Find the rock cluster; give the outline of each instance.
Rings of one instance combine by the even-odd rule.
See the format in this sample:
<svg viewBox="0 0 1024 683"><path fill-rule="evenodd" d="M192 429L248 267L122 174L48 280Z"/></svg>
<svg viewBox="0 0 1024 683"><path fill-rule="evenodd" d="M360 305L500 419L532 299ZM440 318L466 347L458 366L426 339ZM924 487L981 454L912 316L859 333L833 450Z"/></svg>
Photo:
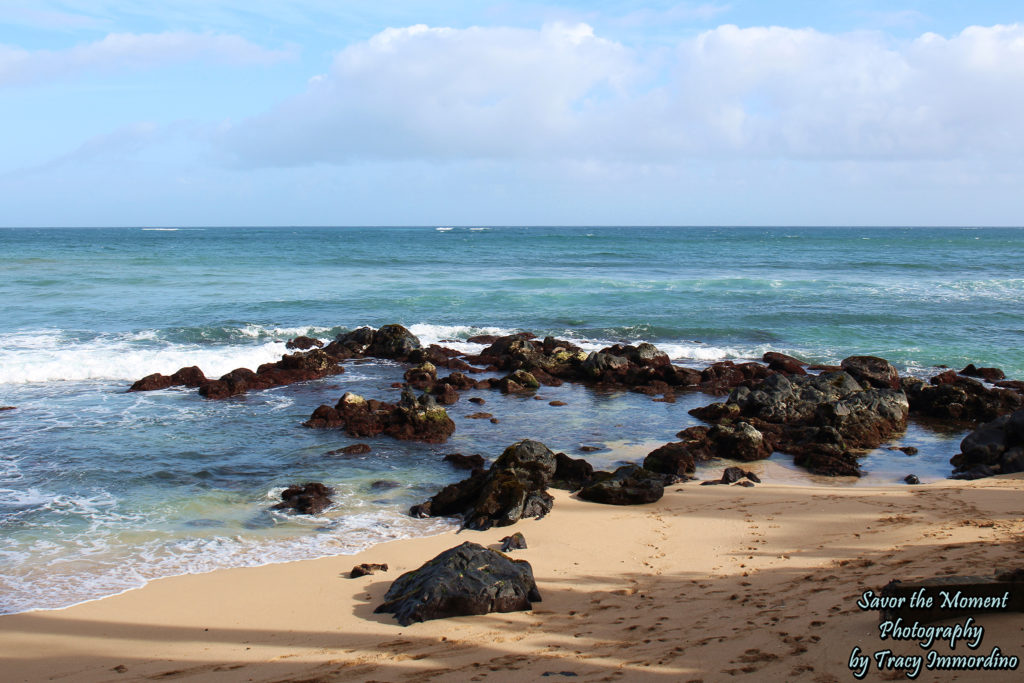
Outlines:
<svg viewBox="0 0 1024 683"><path fill-rule="evenodd" d="M433 344L425 347L407 328L392 324L377 329L362 327L338 336L330 342L299 336L286 344L296 351L253 371L243 367L211 380L197 367L182 368L171 376L152 374L134 383L130 391L145 391L175 386L198 387L200 395L214 399L344 372L342 361L372 356L411 364L405 371L402 398L396 405L347 393L334 406L320 405L304 425L321 428L342 428L354 438L388 434L396 438L442 443L456 428L443 406L455 404L466 389L496 389L507 394L529 394L567 381L662 396L658 401L675 401L675 392L697 390L729 397L690 412L713 425L690 428L646 457L641 472L621 469L614 473L597 473L584 461L555 455L555 472L542 485L577 490L596 486L586 496L613 498L612 490L626 491L640 503L658 489L647 474L683 478L693 474L697 464L716 458L752 461L769 457L774 450L793 454L796 463L818 474L860 476L857 453L880 445L905 426L908 414L965 424L991 423L1024 407L1024 382L1008 380L1000 369L968 365L960 371L946 370L927 381L901 376L884 358L851 355L838 366L809 366L797 358L776 352L765 352L760 363L719 361L700 370L673 365L667 355L649 343L617 344L589 353L571 342L550 337L540 340L530 333L473 337L469 341L487 345L479 354L463 357L458 351ZM966 448L957 464L960 475L1013 468L1015 460L990 462ZM492 524L505 517L486 513L477 524ZM544 497L538 494L526 507L542 511ZM486 371L500 376L478 381L469 375ZM513 489L491 482L491 496L500 488L511 496ZM499 421L489 413L479 412L466 417ZM483 478L481 464L466 464ZM476 395L469 400L482 405L485 401Z"/></svg>
<svg viewBox="0 0 1024 683"><path fill-rule="evenodd" d="M844 370L813 375L771 375L752 387L740 386L733 390L727 401L691 410L695 416L716 423L696 445L701 452L715 456L749 461L767 457L775 450L793 454L795 463L817 474L861 476L856 451L877 447L895 433L905 428L909 412L908 399L901 389L895 369L881 358L854 357L844 360Z"/></svg>
<svg viewBox="0 0 1024 683"><path fill-rule="evenodd" d="M303 336L287 341L286 348L299 350L294 353L283 355L280 361L261 365L256 371L246 368L238 368L216 379L208 379L198 367L183 368L169 376L156 373L143 378L133 384L129 391L148 391L177 386L198 387L200 394L209 399L220 399L245 393L323 377L344 372L341 362L351 358L374 357L406 362L425 363L462 370L471 370L470 365L456 358L458 352L433 345L424 350L419 339L403 326L392 324L376 329L364 327L342 334L325 346L322 340Z"/></svg>
<svg viewBox="0 0 1024 683"><path fill-rule="evenodd" d="M954 478L974 479L999 474L1006 474L1024 471L1024 408L1010 414L1001 416L990 422L983 424L964 438L960 446L961 452L953 457L951 461L955 468Z"/></svg>
<svg viewBox="0 0 1024 683"><path fill-rule="evenodd" d="M542 517L552 509L553 497L546 491L557 470L555 454L542 443L530 440L523 440L508 447L487 471L478 471L463 481L447 486L427 502L413 507L409 512L414 516L451 516L462 515L464 528L479 530L510 525L523 518Z"/></svg>
<svg viewBox="0 0 1024 683"><path fill-rule="evenodd" d="M358 438L372 437L383 433L402 440L413 440L431 443L444 443L455 430L455 425L445 410L427 393L417 398L410 388L406 387L398 404L393 404L366 398L347 391L334 406L320 405L303 425L312 428L343 428L350 436Z"/></svg>
<svg viewBox="0 0 1024 683"><path fill-rule="evenodd" d="M912 413L931 418L964 422L986 422L1024 407L1024 400L1019 392L1009 388L999 387L986 387L981 381L959 375L951 370L932 377L928 383L912 378L903 378L902 387L907 395Z"/></svg>
<svg viewBox="0 0 1024 683"><path fill-rule="evenodd" d="M688 388L722 394L740 384L755 381L775 372L803 372L798 360L778 354L777 363L785 359L780 371L758 363L736 364L728 360L716 363L701 371L673 365L667 355L648 342L634 346L619 344L588 353L569 341L548 337L540 341L527 332L500 337L478 337L479 342L491 344L479 354L466 359L473 363L486 365L489 370L510 372L504 378L486 385L496 387L507 393L526 391L545 385L556 386L564 381L582 382L611 387L628 388L646 394L663 394L668 398L678 389Z"/></svg>

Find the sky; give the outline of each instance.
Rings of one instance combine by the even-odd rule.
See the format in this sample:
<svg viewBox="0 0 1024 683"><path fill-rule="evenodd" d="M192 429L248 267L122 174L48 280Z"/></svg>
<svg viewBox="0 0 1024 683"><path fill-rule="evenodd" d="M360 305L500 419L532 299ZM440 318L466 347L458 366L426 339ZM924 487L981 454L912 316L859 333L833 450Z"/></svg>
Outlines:
<svg viewBox="0 0 1024 683"><path fill-rule="evenodd" d="M1024 5L1019 2L739 0L699 2L552 2L300 0L0 0L0 227L88 226L397 225L1024 225Z"/></svg>

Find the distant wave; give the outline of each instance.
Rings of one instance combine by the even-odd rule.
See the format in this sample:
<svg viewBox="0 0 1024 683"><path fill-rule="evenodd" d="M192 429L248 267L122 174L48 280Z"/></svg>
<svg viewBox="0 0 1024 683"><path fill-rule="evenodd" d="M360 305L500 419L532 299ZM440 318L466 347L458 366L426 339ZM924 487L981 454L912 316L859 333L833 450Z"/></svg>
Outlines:
<svg viewBox="0 0 1024 683"><path fill-rule="evenodd" d="M172 373L182 367L197 365L209 376L217 377L239 367L255 368L263 363L276 361L285 351L284 341L269 341L256 345L209 345L154 342L157 336L154 332L114 335L103 335L88 341L72 341L59 331L48 330L0 335L0 384L93 380L134 380L155 372Z"/></svg>

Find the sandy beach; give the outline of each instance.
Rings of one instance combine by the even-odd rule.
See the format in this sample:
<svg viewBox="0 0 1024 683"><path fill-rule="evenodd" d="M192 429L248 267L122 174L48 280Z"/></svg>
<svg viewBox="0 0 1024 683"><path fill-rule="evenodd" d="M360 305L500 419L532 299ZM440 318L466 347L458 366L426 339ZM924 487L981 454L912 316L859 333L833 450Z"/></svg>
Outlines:
<svg viewBox="0 0 1024 683"><path fill-rule="evenodd" d="M163 579L124 594L68 608L0 617L4 681L222 680L226 681L579 680L719 681L740 680L852 681L850 651L923 652L914 641L879 640L877 612L860 610L855 603L865 590L879 591L891 578L912 579L957 574L991 575L994 570L1018 567L1024 538L1024 476L1011 475L972 482L947 481L914 487L813 487L771 484L771 471L758 487L675 485L655 504L631 507L593 505L558 491L552 515L506 528L397 541L375 547L361 554ZM393 579L465 539L492 546L511 531L523 531L530 547L513 555L531 562L543 599L532 611L440 620L400 627L391 616L372 613ZM1009 656L1024 653L1024 614L978 614L985 638L976 653L988 654L994 645ZM923 672L919 680L1015 680L1020 672ZM351 566L363 562L388 563L391 571L357 579L347 578ZM877 671L874 662L865 680L903 680L905 671Z"/></svg>

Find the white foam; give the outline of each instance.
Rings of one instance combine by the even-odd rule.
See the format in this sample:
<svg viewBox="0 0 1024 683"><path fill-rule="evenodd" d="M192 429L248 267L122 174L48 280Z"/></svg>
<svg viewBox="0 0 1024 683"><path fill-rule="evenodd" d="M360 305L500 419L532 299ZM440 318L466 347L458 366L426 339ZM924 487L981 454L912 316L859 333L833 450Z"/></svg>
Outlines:
<svg viewBox="0 0 1024 683"><path fill-rule="evenodd" d="M141 333L103 337L86 342L70 341L55 331L44 331L0 335L0 384L11 384L65 381L100 380L135 380L156 372L170 374L183 367L199 366L208 377L217 377L239 367L255 369L261 364L278 360L286 350L283 341L270 341L256 345L206 345L169 343L153 345L154 334Z"/></svg>
<svg viewBox="0 0 1024 683"><path fill-rule="evenodd" d="M275 337L284 339L288 339L300 336L330 336L328 334L332 328L328 327L305 326L299 327L269 327L253 324L247 324L237 330L243 336L256 339L267 337Z"/></svg>
<svg viewBox="0 0 1024 683"><path fill-rule="evenodd" d="M18 562L13 553L2 553L12 571L0 577L0 591L5 595L0 614L37 610L61 609L76 604L113 595L143 586L151 579L186 574L199 574L230 567L249 567L331 556L355 554L378 543L404 538L439 534L453 528L453 522L442 518L415 520L385 510L343 516L325 528L321 518L311 518L321 533L310 533L308 527L287 538L259 539L230 535L186 537L133 544L131 561L125 561L118 543L101 543L89 548L79 547L77 557L67 557L65 548L50 544L49 548L38 546L31 549L32 561ZM293 523L298 517L289 516Z"/></svg>
<svg viewBox="0 0 1024 683"><path fill-rule="evenodd" d="M25 490L20 490L0 488L0 508L17 508L38 507L46 505L53 501L55 497L51 494L44 493L36 488L32 488Z"/></svg>
<svg viewBox="0 0 1024 683"><path fill-rule="evenodd" d="M657 344L658 348L667 354L673 360L685 361L690 360L694 361L711 362L722 360L747 359L759 359L763 356L764 352L769 350L769 346L762 346L750 348L720 347L692 342L673 344L669 343Z"/></svg>
<svg viewBox="0 0 1024 683"><path fill-rule="evenodd" d="M500 336L513 334L519 330L496 327L480 327L460 325L436 325L424 323L412 324L408 329L413 334L418 337L424 346L431 344L439 344L467 354L476 354L484 349L486 345L471 343L463 340L478 335L491 335Z"/></svg>

